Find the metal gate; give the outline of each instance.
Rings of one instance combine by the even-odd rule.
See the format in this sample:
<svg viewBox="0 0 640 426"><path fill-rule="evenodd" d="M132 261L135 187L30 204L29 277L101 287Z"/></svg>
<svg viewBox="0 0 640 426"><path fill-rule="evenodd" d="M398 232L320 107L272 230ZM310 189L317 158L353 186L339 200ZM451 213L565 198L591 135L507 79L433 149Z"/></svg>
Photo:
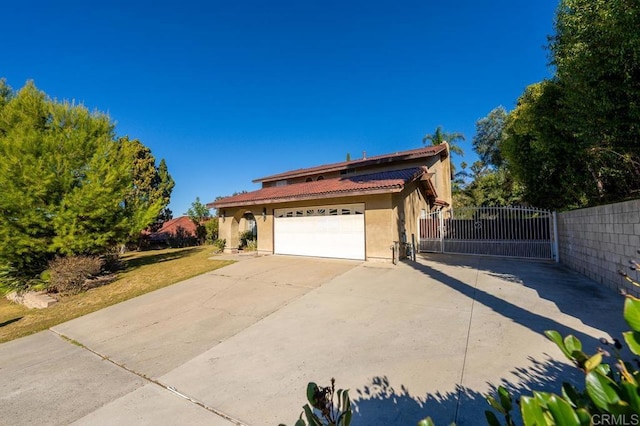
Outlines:
<svg viewBox="0 0 640 426"><path fill-rule="evenodd" d="M420 237L419 248L421 252L437 252L540 259L554 259L558 262L556 213L549 210L525 207L466 207L430 213L419 220Z"/></svg>

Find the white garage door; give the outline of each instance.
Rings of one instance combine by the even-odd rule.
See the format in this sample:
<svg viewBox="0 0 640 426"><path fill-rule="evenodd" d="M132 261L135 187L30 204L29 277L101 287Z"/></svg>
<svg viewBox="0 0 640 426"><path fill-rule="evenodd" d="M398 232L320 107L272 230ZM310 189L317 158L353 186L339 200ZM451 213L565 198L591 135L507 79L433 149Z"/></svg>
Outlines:
<svg viewBox="0 0 640 426"><path fill-rule="evenodd" d="M274 210L274 253L279 254L340 258L365 260L365 241L364 204L351 204L349 205L337 205Z"/></svg>

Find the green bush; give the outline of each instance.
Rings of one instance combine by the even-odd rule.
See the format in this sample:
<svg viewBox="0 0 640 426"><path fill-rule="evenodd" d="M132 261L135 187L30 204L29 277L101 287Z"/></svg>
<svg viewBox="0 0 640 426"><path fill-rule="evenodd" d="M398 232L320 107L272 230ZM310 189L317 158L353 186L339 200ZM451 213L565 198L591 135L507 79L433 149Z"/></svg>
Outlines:
<svg viewBox="0 0 640 426"><path fill-rule="evenodd" d="M119 251L117 249L113 249L105 253L101 258L103 263L102 268L105 272L115 272L124 268L124 264L121 259Z"/></svg>
<svg viewBox="0 0 640 426"><path fill-rule="evenodd" d="M225 239L221 239L217 238L213 243L214 247L216 248L216 252L223 252L226 245L226 241Z"/></svg>
<svg viewBox="0 0 640 426"><path fill-rule="evenodd" d="M219 225L217 217L213 217L207 221L204 225L206 230L206 240L208 244L212 244L218 239L219 231Z"/></svg>
<svg viewBox="0 0 640 426"><path fill-rule="evenodd" d="M247 240L247 244L246 245L245 250L250 251L256 251L257 249L257 241L255 240Z"/></svg>
<svg viewBox="0 0 640 426"><path fill-rule="evenodd" d="M41 290L46 287L46 282L41 278L34 278L23 275L17 269L6 264L0 264L0 296L5 295L13 291L15 291L19 293L31 290Z"/></svg>
<svg viewBox="0 0 640 426"><path fill-rule="evenodd" d="M251 241L255 240L255 236L251 230L247 230L240 233L239 235L240 245L239 243L240 248L244 248L247 247L249 241Z"/></svg>
<svg viewBox="0 0 640 426"><path fill-rule="evenodd" d="M180 248L198 245L198 238L194 236L181 227L177 227L175 234L169 234L167 239L167 243L170 248Z"/></svg>
<svg viewBox="0 0 640 426"><path fill-rule="evenodd" d="M76 294L86 289L86 280L97 275L101 272L103 264L103 260L96 256L89 256L79 255L75 256L59 257L51 261L48 269L50 278L47 290L61 294Z"/></svg>

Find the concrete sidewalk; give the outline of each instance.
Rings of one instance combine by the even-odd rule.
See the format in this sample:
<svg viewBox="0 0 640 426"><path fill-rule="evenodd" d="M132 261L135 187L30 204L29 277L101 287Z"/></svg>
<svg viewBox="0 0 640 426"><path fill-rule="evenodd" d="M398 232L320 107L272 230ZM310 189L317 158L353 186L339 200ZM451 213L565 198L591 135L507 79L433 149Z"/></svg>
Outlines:
<svg viewBox="0 0 640 426"><path fill-rule="evenodd" d="M560 381L582 379L562 358L560 351L541 334L546 328L579 336L588 351L594 351L599 337L617 335L627 328L622 319L622 297L552 263L442 255L396 265L271 256L247 260L55 327L54 331L87 346L80 348L48 332L0 345L1 421L13 424L47 423L112 424L293 424L301 411L308 381L326 384L335 376L338 387L349 388L356 407L353 425L411 425L430 414L438 424L474 425L487 407L483 394L494 385L505 384L517 391L530 387L558 390Z"/></svg>

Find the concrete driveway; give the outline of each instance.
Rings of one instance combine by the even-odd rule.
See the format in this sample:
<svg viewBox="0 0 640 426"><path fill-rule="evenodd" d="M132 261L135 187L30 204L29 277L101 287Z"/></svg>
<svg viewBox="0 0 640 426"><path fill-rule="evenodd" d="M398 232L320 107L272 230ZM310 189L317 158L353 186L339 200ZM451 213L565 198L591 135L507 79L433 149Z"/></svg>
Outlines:
<svg viewBox="0 0 640 426"><path fill-rule="evenodd" d="M622 297L552 263L457 256L433 255L395 266L383 264L276 256L252 258L86 316L29 337L0 345L0 424L228 424L273 425L283 422L294 424L305 401L306 383L312 381L325 385L335 376L338 387L349 388L356 407L353 425L411 425L429 414L441 425L455 420L459 425L474 425L487 407L482 393L501 383L519 392L527 388L558 390L561 380L583 380L541 332L549 328L578 336L589 351L596 350L599 337L618 336L626 327L622 319Z"/></svg>

